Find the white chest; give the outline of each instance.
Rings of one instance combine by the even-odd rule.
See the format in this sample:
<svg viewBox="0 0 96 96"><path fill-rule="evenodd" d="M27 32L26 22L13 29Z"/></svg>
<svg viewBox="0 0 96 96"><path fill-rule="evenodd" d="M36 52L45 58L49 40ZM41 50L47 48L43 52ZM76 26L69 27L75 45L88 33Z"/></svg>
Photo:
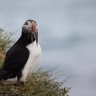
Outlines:
<svg viewBox="0 0 96 96"><path fill-rule="evenodd" d="M35 69L39 63L40 62L41 54L41 48L39 44L37 46L36 41L33 42L33 43L25 47L28 48L29 52L29 57L22 71L22 77L20 81L25 81L25 80L27 76L27 75L31 75L32 73Z"/></svg>
<svg viewBox="0 0 96 96"><path fill-rule="evenodd" d="M38 64L39 64L41 56L41 48L39 44L37 46L36 42L37 41L34 42L26 47L28 48L28 49L30 53L29 55L29 59L28 59L27 63L30 67L29 68L28 74L31 74L35 69Z"/></svg>

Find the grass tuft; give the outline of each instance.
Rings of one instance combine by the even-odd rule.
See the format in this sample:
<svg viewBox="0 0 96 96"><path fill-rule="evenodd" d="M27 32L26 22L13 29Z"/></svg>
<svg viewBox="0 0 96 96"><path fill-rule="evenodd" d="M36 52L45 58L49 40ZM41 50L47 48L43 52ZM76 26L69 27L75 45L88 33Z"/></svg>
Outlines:
<svg viewBox="0 0 96 96"><path fill-rule="evenodd" d="M19 87L14 86L10 85L12 86L0 86L0 96L68 96L67 92L68 93L70 89L71 88L63 87L65 88L61 88L62 84L63 84L62 82L58 82L52 79L52 73L51 75L47 72L44 71L40 69L39 69L28 78L27 79L24 86L17 86Z"/></svg>

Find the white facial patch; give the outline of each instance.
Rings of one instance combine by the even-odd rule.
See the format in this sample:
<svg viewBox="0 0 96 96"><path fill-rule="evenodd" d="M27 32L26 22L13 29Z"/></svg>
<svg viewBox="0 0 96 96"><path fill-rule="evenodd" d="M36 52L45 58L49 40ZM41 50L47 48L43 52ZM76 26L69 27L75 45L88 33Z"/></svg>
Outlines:
<svg viewBox="0 0 96 96"><path fill-rule="evenodd" d="M29 24L24 24L22 28L22 30L26 32L31 28L32 28L33 25L32 24L30 21L25 21Z"/></svg>

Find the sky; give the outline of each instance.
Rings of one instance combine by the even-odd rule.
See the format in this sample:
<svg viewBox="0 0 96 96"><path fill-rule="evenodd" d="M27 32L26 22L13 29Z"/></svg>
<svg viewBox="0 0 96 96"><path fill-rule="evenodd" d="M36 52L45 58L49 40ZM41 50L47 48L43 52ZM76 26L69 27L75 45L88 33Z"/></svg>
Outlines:
<svg viewBox="0 0 96 96"><path fill-rule="evenodd" d="M96 96L96 91L95 93L96 88L95 84L93 84L96 79L91 79L96 76L96 26L96 0L15 0L0 0L0 27L9 32L15 32L15 35L12 37L16 39L17 41L19 37L20 37L22 28L22 26L27 19L33 19L37 21L37 26L39 34L39 42L41 46L42 50L42 57L41 62L39 66L44 68L47 70L55 67L58 66L56 73L57 72L62 70L63 73L75 75L79 75L82 77L74 78L73 79L68 81L67 86L72 86L71 92L68 94L71 96Z"/></svg>

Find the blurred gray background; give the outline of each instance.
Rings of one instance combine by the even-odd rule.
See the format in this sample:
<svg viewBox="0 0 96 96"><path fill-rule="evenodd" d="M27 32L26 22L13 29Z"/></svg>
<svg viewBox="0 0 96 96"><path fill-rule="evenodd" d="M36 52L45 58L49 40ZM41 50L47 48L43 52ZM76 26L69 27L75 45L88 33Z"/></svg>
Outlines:
<svg viewBox="0 0 96 96"><path fill-rule="evenodd" d="M42 58L41 62L39 66L45 68L45 70L48 70L53 68L58 67L54 73L55 74L56 74L61 71L63 73L69 75L75 75L73 76L79 75L78 77L70 79L64 86L72 86L72 88L70 91L69 96L96 96L96 0L0 0L0 27L9 32L13 32L17 33L13 36L16 40L20 37L23 23L28 19L32 19L36 20L38 25L37 27L39 31L39 41L42 48Z"/></svg>

